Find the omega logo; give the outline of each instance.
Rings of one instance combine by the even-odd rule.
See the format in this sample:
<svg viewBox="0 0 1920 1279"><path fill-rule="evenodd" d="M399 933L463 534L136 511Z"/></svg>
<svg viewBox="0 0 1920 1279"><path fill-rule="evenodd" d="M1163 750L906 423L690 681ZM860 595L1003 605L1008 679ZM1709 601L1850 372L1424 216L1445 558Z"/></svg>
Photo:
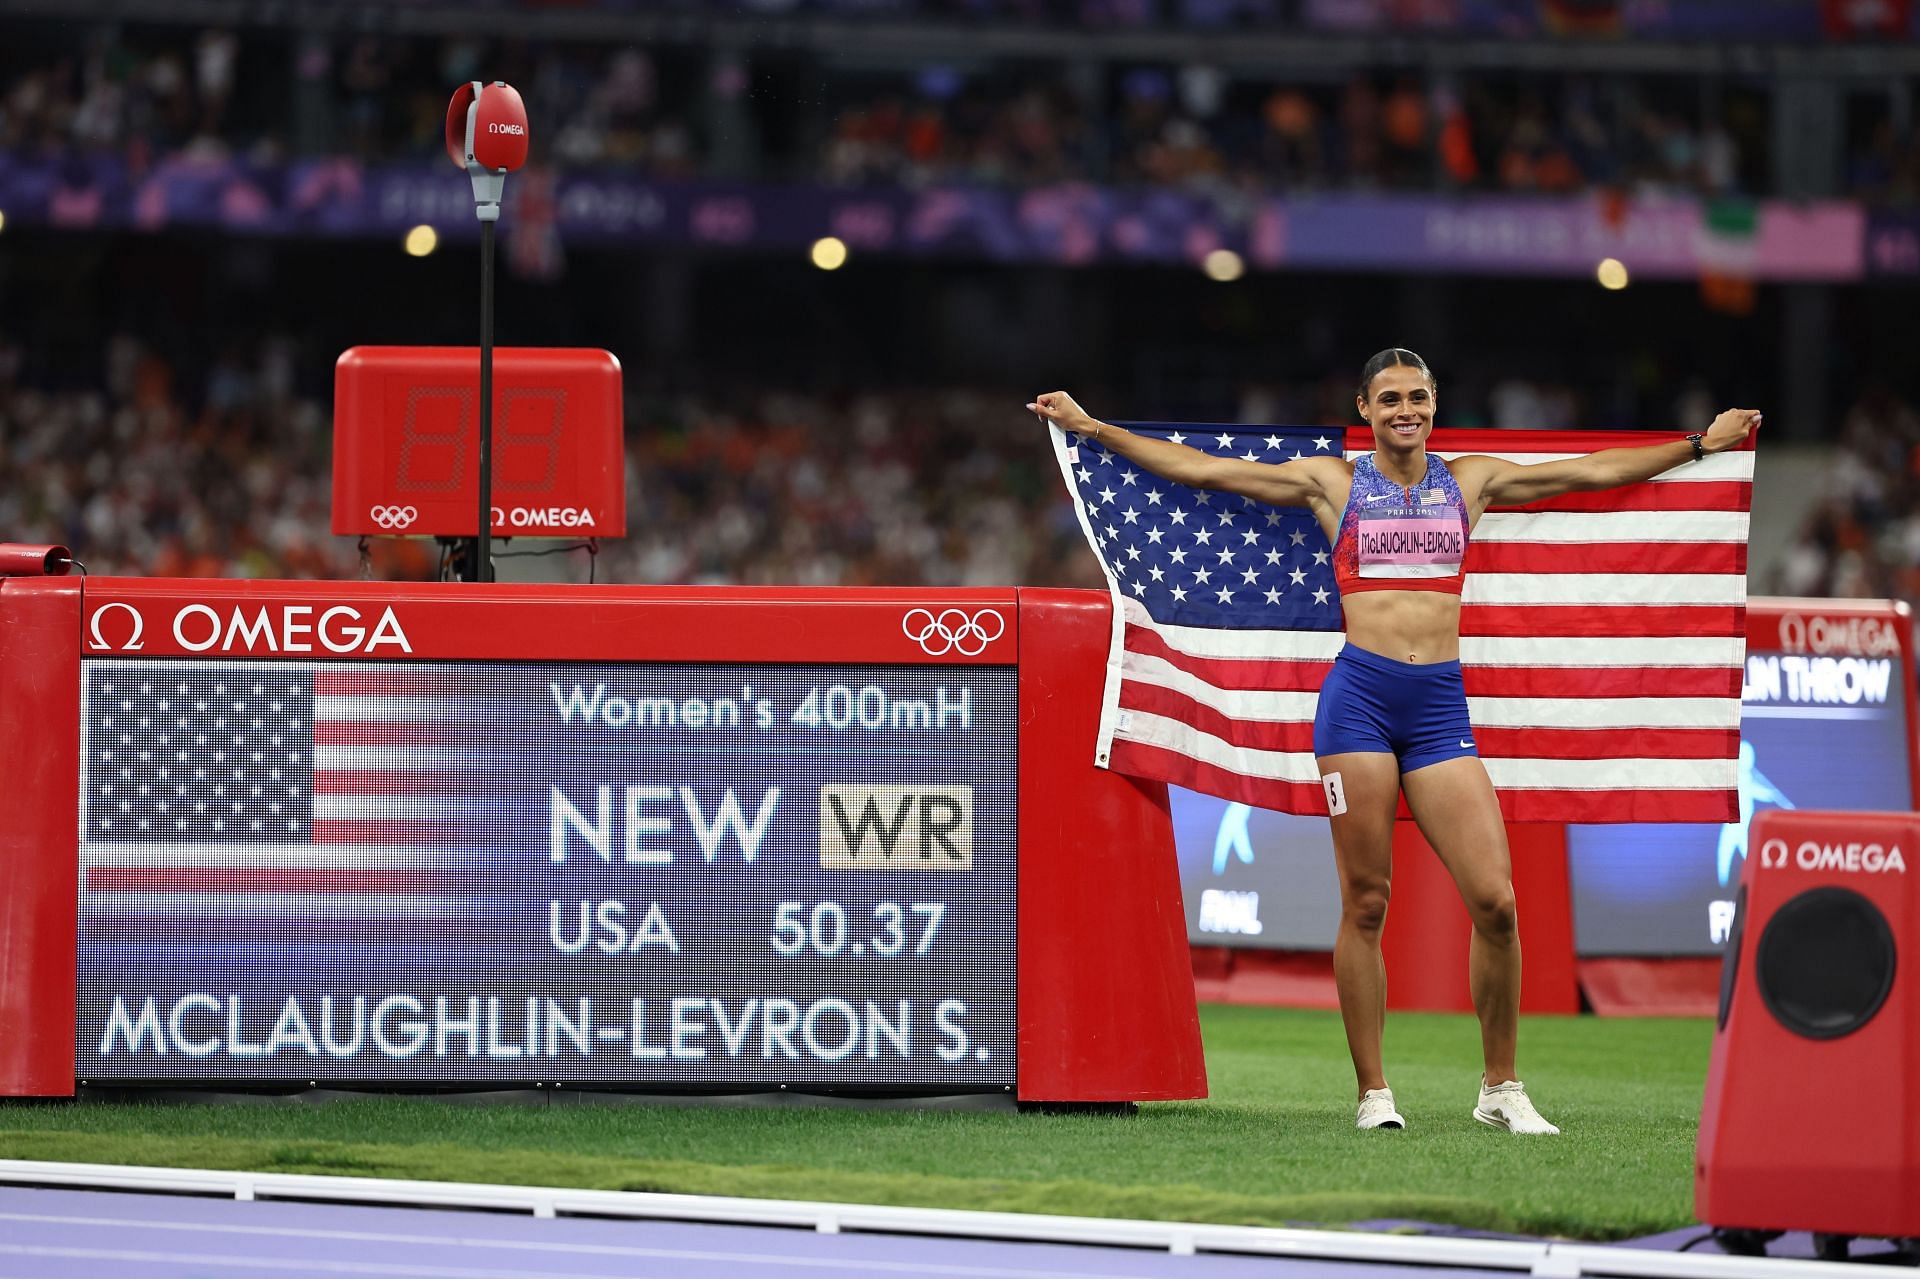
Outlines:
<svg viewBox="0 0 1920 1279"><path fill-rule="evenodd" d="M91 640L89 647L94 651L108 651L137 652L143 649L144 618L137 609L126 603L115 601L103 605L95 610L90 618L89 629ZM124 610L132 620L132 630L125 642L118 645L113 644L103 635L102 622L112 610Z"/></svg>
<svg viewBox="0 0 1920 1279"><path fill-rule="evenodd" d="M527 132L524 126L513 123L507 123L489 122L487 131L492 134L502 134L523 135Z"/></svg>
<svg viewBox="0 0 1920 1279"><path fill-rule="evenodd" d="M1869 656L1895 656L1900 652L1898 636L1891 622L1885 619L1872 617L1839 618L1816 615L1808 617L1790 613L1780 617L1779 628L1782 648L1789 652L1824 654L1838 652Z"/></svg>
<svg viewBox="0 0 1920 1279"><path fill-rule="evenodd" d="M1800 870L1875 874L1884 873L1904 873L1906 868L1903 852L1897 845L1887 846L1877 843L1846 842L1826 843L1808 839L1791 850L1786 840L1772 837L1763 844L1760 851L1762 869L1786 868L1790 860Z"/></svg>
<svg viewBox="0 0 1920 1279"><path fill-rule="evenodd" d="M531 507L519 506L508 508L492 506L491 517L494 524L517 528L562 526L572 528L595 528L596 524L592 511L585 507Z"/></svg>
<svg viewBox="0 0 1920 1279"><path fill-rule="evenodd" d="M384 607L376 619L349 605L282 604L256 607L250 615L243 606L233 605L224 616L206 603L193 603L178 607L171 618L171 638L177 649L192 653L208 652L333 653L370 653L385 647L409 654L414 650L391 605ZM144 618L140 611L126 602L112 601L94 610L89 621L89 650L96 652L138 652L144 650ZM123 641L109 637L121 627L106 620L117 609L131 617L131 630Z"/></svg>

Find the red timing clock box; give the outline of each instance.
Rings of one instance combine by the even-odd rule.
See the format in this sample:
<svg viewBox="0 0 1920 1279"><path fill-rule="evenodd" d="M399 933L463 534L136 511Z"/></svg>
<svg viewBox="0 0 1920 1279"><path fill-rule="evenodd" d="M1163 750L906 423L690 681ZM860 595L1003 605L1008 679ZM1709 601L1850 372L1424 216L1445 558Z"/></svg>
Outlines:
<svg viewBox="0 0 1920 1279"><path fill-rule="evenodd" d="M403 535L470 537L477 535L479 348L358 346L343 352L336 364L333 533L346 536ZM569 348L497 348L494 353L493 536L600 538L625 534L621 369L616 358L604 350Z"/></svg>

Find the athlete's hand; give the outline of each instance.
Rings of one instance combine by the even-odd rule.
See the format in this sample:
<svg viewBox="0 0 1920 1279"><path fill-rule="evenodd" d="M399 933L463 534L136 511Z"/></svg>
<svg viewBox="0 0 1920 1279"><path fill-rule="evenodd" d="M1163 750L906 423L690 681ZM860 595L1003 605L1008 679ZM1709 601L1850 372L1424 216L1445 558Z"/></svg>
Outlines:
<svg viewBox="0 0 1920 1279"><path fill-rule="evenodd" d="M1746 440L1753 430L1761 424L1762 416L1760 410L1730 409L1717 416L1704 435L1702 446L1706 453L1715 453L1736 447Z"/></svg>
<svg viewBox="0 0 1920 1279"><path fill-rule="evenodd" d="M1100 424L1084 411L1067 392L1050 392L1039 395L1026 406L1029 411L1035 413L1065 431L1083 435L1092 433Z"/></svg>

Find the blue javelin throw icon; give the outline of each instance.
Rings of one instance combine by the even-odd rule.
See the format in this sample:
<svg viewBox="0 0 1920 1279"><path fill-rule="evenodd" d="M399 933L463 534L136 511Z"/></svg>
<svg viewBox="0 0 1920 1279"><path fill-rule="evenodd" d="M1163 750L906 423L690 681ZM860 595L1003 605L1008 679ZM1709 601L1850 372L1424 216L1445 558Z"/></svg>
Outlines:
<svg viewBox="0 0 1920 1279"><path fill-rule="evenodd" d="M1755 766L1755 753L1751 744L1742 739L1738 754L1737 796L1739 821L1721 826L1718 838L1717 863L1719 881L1723 886L1729 881L1736 852L1743 861L1747 857L1748 833L1756 802L1766 802L1782 808L1791 809L1795 807L1791 800ZM1220 860L1220 854L1216 851L1216 866Z"/></svg>
<svg viewBox="0 0 1920 1279"><path fill-rule="evenodd" d="M1248 824L1251 808L1248 804L1233 802L1224 808L1217 830L1213 856L1213 873L1217 875L1225 874L1229 853L1235 854L1242 863L1250 865L1254 863L1254 854L1250 841Z"/></svg>

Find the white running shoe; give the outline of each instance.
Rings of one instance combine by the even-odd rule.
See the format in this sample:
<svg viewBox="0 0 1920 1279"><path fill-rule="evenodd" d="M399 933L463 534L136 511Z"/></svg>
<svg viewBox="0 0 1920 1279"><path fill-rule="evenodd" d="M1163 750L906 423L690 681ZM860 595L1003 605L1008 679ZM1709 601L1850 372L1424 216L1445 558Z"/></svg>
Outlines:
<svg viewBox="0 0 1920 1279"><path fill-rule="evenodd" d="M1559 1134L1559 1128L1543 1118L1534 1107L1520 1081L1509 1081L1490 1087L1482 1083L1473 1117L1479 1122L1518 1134Z"/></svg>
<svg viewBox="0 0 1920 1279"><path fill-rule="evenodd" d="M1405 1120L1396 1110L1392 1091L1387 1088L1365 1091L1359 1103L1356 1128L1367 1130L1379 1128L1402 1129L1406 1127Z"/></svg>

